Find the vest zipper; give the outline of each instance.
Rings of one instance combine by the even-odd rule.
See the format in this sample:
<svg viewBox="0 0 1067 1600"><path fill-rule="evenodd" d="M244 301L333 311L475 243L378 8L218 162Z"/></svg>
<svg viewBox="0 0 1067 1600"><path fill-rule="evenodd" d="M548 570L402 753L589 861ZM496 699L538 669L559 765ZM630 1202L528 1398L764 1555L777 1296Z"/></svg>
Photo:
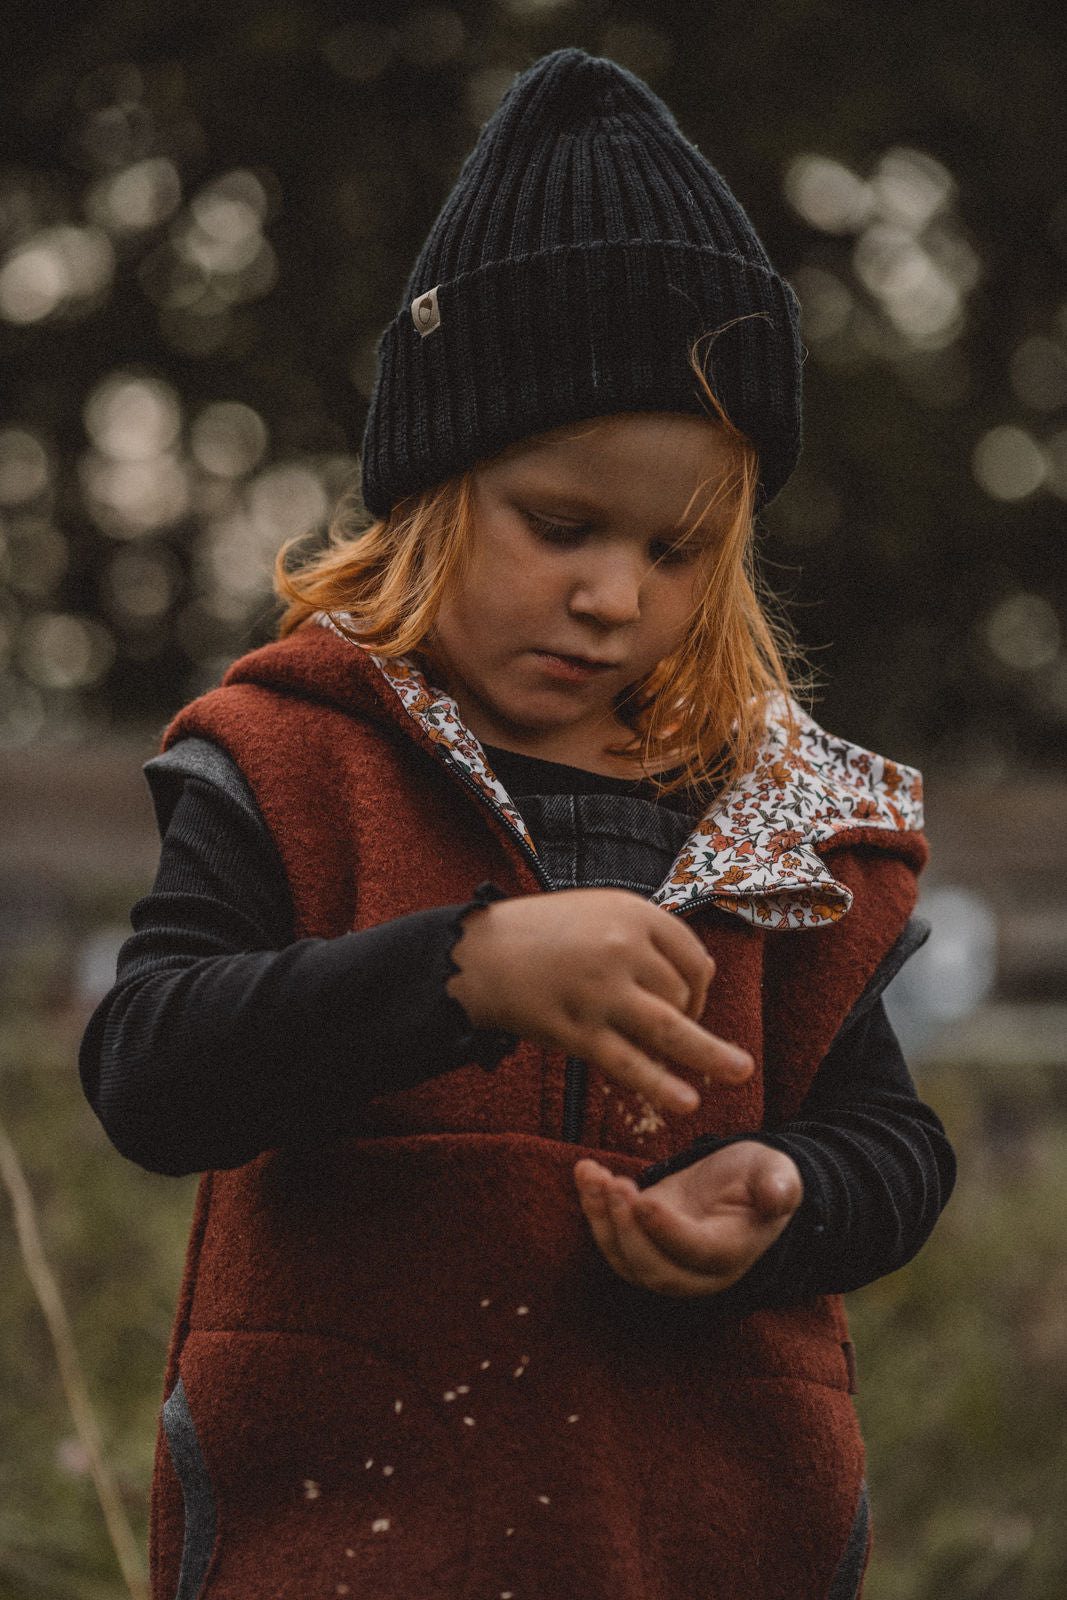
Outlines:
<svg viewBox="0 0 1067 1600"><path fill-rule="evenodd" d="M431 758L448 771L487 809L503 823L524 857L531 866L543 888L550 891L555 887L546 874L538 856L499 806L474 779L470 777L460 765L435 754Z"/></svg>
<svg viewBox="0 0 1067 1600"><path fill-rule="evenodd" d="M568 1056L566 1060L562 1119L561 1138L563 1142L580 1143L586 1111L588 1076L588 1065L584 1059Z"/></svg>

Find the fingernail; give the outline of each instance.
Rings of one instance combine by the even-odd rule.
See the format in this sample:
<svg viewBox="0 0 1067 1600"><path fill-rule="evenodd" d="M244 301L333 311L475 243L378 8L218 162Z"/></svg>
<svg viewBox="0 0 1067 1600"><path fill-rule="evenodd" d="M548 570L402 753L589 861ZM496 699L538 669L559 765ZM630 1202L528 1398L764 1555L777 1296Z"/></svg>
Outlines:
<svg viewBox="0 0 1067 1600"><path fill-rule="evenodd" d="M679 1109L694 1110L700 1105L700 1097L696 1090L688 1084L680 1084L675 1091L675 1100Z"/></svg>
<svg viewBox="0 0 1067 1600"><path fill-rule="evenodd" d="M754 1069L754 1061L751 1055L746 1052L740 1051L736 1051L733 1058L734 1064L739 1073L747 1076Z"/></svg>

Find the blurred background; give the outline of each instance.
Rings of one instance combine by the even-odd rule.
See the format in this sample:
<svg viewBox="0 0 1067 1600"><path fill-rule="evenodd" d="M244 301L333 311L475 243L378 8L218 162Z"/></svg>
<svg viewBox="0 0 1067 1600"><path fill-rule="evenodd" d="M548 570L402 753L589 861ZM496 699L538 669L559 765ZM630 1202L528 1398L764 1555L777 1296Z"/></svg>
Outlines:
<svg viewBox="0 0 1067 1600"><path fill-rule="evenodd" d="M914 1265L852 1298L877 1531L869 1600L1035 1600L1067 1593L1067 821L1067 658L1063 636L1067 500L1067 46L1061 5L1011 0L883 0L877 8L824 0L456 0L430 5L329 0L74 0L32 11L1 0L0 241L0 1118L25 1169L128 1514L142 1537L159 1383L194 1188L138 1172L112 1153L79 1096L73 1060L88 1011L109 983L129 904L150 883L156 847L139 769L171 713L271 631L270 565L282 539L320 528L355 470L378 333L397 310L411 260L473 140L513 75L547 50L571 44L610 56L648 79L740 197L803 304L807 406L804 462L761 530L764 575L789 604L820 685L815 714L837 732L926 769L934 859L923 901L935 936L894 988L894 1018L961 1154L961 1185L933 1243ZM22 1267L7 1197L0 1201L0 1600L110 1600L123 1589L38 1305Z"/></svg>

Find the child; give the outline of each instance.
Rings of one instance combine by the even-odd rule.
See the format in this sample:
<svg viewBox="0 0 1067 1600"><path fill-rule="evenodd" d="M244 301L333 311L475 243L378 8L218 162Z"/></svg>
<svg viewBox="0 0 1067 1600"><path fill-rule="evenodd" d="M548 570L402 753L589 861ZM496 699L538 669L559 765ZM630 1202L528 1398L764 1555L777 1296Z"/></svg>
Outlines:
<svg viewBox="0 0 1067 1600"><path fill-rule="evenodd" d="M916 1097L878 996L915 944L914 879L924 860L918 775L825 734L789 700L781 652L747 576L753 512L784 484L798 457L800 365L795 303L730 192L643 83L609 63L566 49L520 76L484 130L417 261L403 309L384 335L362 457L369 530L336 529L332 549L282 574L283 632L177 717L148 773L163 832L162 865L82 1048L87 1094L122 1152L158 1172L204 1171L167 1379L152 1515L155 1596L514 1600L763 1600L858 1594L868 1542L847 1327L837 1295L902 1265L925 1240L951 1188L954 1164L938 1120Z"/></svg>

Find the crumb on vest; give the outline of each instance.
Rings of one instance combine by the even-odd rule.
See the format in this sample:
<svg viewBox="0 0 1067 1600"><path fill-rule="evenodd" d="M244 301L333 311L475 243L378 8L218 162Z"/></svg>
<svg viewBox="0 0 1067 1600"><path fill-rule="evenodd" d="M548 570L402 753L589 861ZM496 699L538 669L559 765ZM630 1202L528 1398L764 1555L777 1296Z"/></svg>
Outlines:
<svg viewBox="0 0 1067 1600"><path fill-rule="evenodd" d="M374 1533L382 1533L388 1531L390 1526L390 1519L382 1517L373 1521L371 1525L371 1531Z"/></svg>
<svg viewBox="0 0 1067 1600"><path fill-rule="evenodd" d="M303 1485L304 1497L308 1500L313 1500L319 1498L321 1492L319 1484L313 1480L308 1479L303 1481Z"/></svg>

